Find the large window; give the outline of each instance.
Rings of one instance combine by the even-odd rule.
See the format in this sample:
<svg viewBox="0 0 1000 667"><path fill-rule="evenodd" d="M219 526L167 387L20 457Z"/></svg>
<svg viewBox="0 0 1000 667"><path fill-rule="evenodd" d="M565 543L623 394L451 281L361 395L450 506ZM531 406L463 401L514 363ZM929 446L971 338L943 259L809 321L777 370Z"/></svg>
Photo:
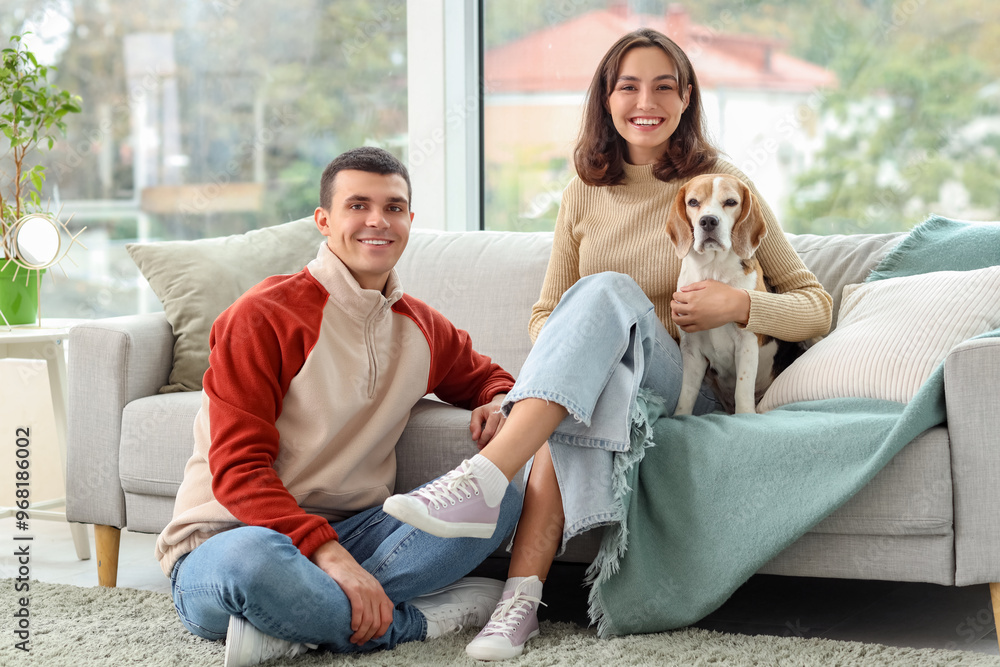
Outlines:
<svg viewBox="0 0 1000 667"><path fill-rule="evenodd" d="M405 158L407 123L406 2L402 0L286 0L274 2L223 0L0 0L0 33L6 48L9 35L31 31L25 42L45 63L58 68L52 82L83 98L83 113L68 117L69 134L43 159L48 174L44 196L68 218L73 232L87 226L80 239L88 251L74 250L63 264L69 279L56 267L43 281L43 315L57 317L100 317L160 309L124 249L128 242L190 239L238 233L311 215L317 203L319 175L327 162L344 149L363 144L380 145ZM9 156L3 157L0 174L9 173Z"/></svg>
<svg viewBox="0 0 1000 667"><path fill-rule="evenodd" d="M825 234L906 230L933 212L963 219L1000 220L1000 62L995 57L1000 4L983 0L836 0L763 2L644 0L484 0L484 139L486 227L490 229L552 229L562 190L574 174L572 155L585 93L600 57L619 36L642 25L662 30L680 44L691 58L703 88L706 114L714 141L759 187L787 231Z"/></svg>
<svg viewBox="0 0 1000 667"><path fill-rule="evenodd" d="M128 242L191 239L237 233L309 215L315 206L320 172L329 159L348 147L376 143L408 161L415 177L418 225L452 229L478 228L478 175L482 170L485 229L533 230L553 228L562 191L573 175L572 153L587 85L602 54L620 35L642 24L660 29L680 42L692 58L703 86L706 113L714 142L755 181L788 232L843 233L905 230L932 212L964 219L1000 219L1000 63L994 56L1000 4L983 0L738 0L480 0L288 0L280 2L225 0L0 0L0 39L29 30L31 50L59 69L53 82L83 98L83 113L68 118L69 133L43 161L48 170L44 197L62 211L89 251L74 250L53 277L42 280L44 316L101 317L160 309L125 250ZM482 91L483 154L478 151L479 83ZM480 82L475 58L480 26L484 71ZM407 24L415 25L421 39L407 46ZM0 177L9 175L9 155L0 155Z"/></svg>

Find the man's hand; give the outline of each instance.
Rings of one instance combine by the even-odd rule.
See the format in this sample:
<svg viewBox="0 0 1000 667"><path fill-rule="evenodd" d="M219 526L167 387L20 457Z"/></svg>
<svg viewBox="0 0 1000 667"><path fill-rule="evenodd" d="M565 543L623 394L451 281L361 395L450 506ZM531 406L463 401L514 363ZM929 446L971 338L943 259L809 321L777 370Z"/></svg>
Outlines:
<svg viewBox="0 0 1000 667"><path fill-rule="evenodd" d="M490 403L479 407L472 411L470 426L471 438L475 440L479 449L484 448L501 429L507 418L499 411L506 393L494 395Z"/></svg>
<svg viewBox="0 0 1000 667"><path fill-rule="evenodd" d="M347 596L351 604L351 628L354 633L350 638L350 642L359 646L374 638L379 638L386 633L393 617L394 605L385 593L380 583L356 561L352 555L335 540L331 540L319 547L311 557L312 562L329 575L341 588Z"/></svg>
<svg viewBox="0 0 1000 667"><path fill-rule="evenodd" d="M733 322L746 326L749 319L750 298L746 291L715 280L703 280L686 286L674 293L671 303L671 312L672 318L679 328L687 333L711 329Z"/></svg>

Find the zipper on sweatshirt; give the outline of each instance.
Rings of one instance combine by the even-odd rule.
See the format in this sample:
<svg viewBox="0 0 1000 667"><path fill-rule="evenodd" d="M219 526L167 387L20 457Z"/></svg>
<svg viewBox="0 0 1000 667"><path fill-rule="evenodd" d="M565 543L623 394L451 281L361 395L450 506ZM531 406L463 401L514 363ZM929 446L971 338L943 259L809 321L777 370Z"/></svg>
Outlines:
<svg viewBox="0 0 1000 667"><path fill-rule="evenodd" d="M389 307L389 303L384 299L379 306L366 322L366 329L365 333L366 343L369 365L369 375L368 398L370 399L375 397L378 378L378 360L376 338L376 330L378 322L383 318L384 314Z"/></svg>

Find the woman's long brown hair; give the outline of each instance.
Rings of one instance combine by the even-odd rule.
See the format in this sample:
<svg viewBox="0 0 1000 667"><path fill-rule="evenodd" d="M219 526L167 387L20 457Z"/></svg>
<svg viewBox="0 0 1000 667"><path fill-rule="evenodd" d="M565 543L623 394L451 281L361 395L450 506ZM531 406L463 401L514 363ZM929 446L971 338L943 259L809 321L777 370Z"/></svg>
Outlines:
<svg viewBox="0 0 1000 667"><path fill-rule="evenodd" d="M676 65L678 77L678 94L682 95L690 83L691 89L688 104L663 156L653 165L654 176L663 181L694 176L710 167L718 157L718 150L706 140L698 80L689 59L678 45L660 32L647 28L642 28L624 35L606 53L596 71L589 88L580 135L574 153L575 168L582 181L589 185L599 186L620 184L624 179L624 165L628 146L614 126L607 103L616 82L623 56L633 48L652 47L661 48Z"/></svg>

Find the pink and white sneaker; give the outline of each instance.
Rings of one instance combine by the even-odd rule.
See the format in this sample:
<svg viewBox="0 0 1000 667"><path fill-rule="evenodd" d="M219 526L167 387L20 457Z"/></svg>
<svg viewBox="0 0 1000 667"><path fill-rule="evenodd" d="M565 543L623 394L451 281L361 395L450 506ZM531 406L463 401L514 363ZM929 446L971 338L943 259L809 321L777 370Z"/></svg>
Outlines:
<svg viewBox="0 0 1000 667"><path fill-rule="evenodd" d="M505 660L519 656L523 651L525 642L539 634L539 626L537 618L538 605L543 604L539 597L529 595L523 590L535 584L540 585L538 578L533 576L528 578L510 590L505 590L489 621L472 641L466 646L466 653L472 658L483 661Z"/></svg>
<svg viewBox="0 0 1000 667"><path fill-rule="evenodd" d="M494 534L499 516L502 496L495 506L488 505L481 482L472 469L470 461L466 460L455 469L436 480L407 494L393 495L384 502L383 509L387 514L435 536L448 538L461 537L490 538Z"/></svg>

